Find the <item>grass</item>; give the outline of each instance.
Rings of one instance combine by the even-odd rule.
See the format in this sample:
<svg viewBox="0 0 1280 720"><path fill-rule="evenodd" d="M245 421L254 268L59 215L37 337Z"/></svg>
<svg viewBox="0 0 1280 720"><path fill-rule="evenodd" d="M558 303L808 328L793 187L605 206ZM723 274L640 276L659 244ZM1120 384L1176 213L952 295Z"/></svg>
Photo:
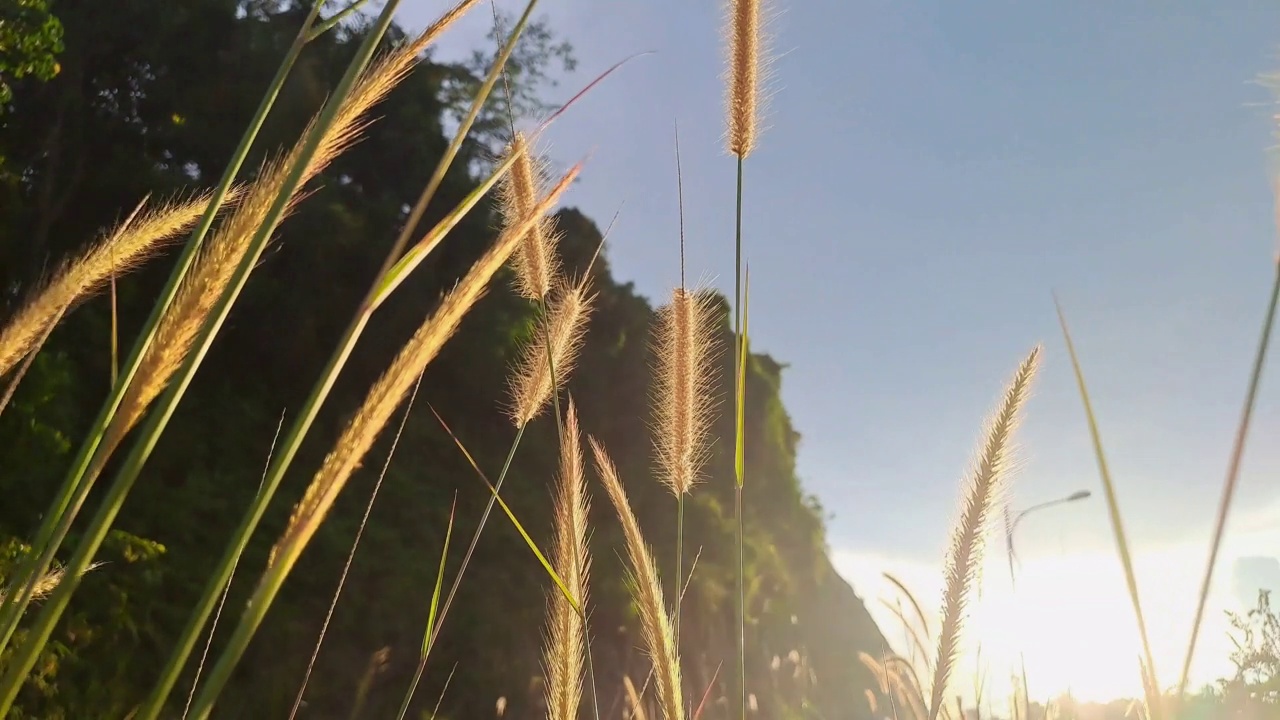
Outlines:
<svg viewBox="0 0 1280 720"><path fill-rule="evenodd" d="M537 310L537 328L511 372L509 412L514 434L504 466L493 484L471 462L491 494L447 592L444 581L454 515L451 509L417 664L397 714L404 718L495 503L520 532L550 579L543 648L548 716L554 720L576 718L586 695L599 719L590 630L589 498L576 407L570 398L563 414L560 396L572 372L594 306L589 277L565 278L550 212L583 167L575 164L553 185L530 137L513 129L508 150L481 184L415 242L418 227L487 101L537 3L531 0L516 23L309 395L267 463L260 490L246 511L145 702L133 715L140 720L158 719L199 638L211 638L210 614L221 614L228 586L250 539L371 317L483 198L497 189L505 225L494 243L424 321L375 382L314 475L206 676L193 688L182 717L208 718L283 585L355 472L406 397L402 429L423 374L503 267L514 266L516 292ZM324 20L317 0L303 22L213 192L139 207L91 248L65 262L0 329L0 376L9 375L0 413L52 330L82 301L159 252L170 239L191 231L122 369L113 369L111 390L54 496L17 573L0 592L0 650L13 650L0 681L0 716L8 713L95 556L169 420L278 226L306 196L306 185L369 131L370 113L412 70L423 52L478 1L462 0L417 37L377 55L399 0L385 1L332 95L290 148L266 162L251 182L236 179L302 49L362 5L360 0ZM595 469L617 516L660 718L678 720L701 715L713 693L709 687L688 703L680 652L685 500L700 482L717 405L715 297L686 287L683 184L678 134L675 141L680 222L680 282L658 314L652 428L656 474L675 497L676 557L671 602L609 450L588 434ZM950 701L968 606L977 585L988 526L998 514L1017 425L1043 352L1038 346L1021 362L992 418L962 488L961 510L946 559L942 612L935 629L905 585L889 575L910 606L889 606L903 624L911 657L860 655L897 717L958 719ZM736 714L748 715L744 523L747 517L746 386L750 356L748 325L749 273L743 243L746 161L759 143L767 55L760 0L729 0L726 138L735 163L733 340L734 516L736 549ZM1175 716L1181 703L1235 490L1280 296L1279 263L1224 484L1193 627L1176 692L1170 700L1159 689L1128 536L1079 357L1060 305L1057 313L1077 384L1142 645L1138 671L1147 690L1143 711L1153 720ZM527 428L550 406L559 440L551 551L544 555L500 495ZM133 440L65 567L53 564L99 478L131 435ZM297 713L378 490L378 478L289 715ZM624 679L634 717L645 717L645 692ZM386 659L375 654L362 689ZM1023 670L1021 706L1029 704Z"/></svg>

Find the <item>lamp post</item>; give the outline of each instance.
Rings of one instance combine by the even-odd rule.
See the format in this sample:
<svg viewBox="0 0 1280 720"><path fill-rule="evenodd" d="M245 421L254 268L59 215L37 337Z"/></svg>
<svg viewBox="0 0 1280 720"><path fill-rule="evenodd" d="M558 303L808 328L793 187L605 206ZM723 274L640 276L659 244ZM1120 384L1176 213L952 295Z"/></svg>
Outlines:
<svg viewBox="0 0 1280 720"><path fill-rule="evenodd" d="M1030 506L1011 517L1008 506L1004 506L1004 514L1006 537L1006 544L1011 582L1011 586L1016 590L1016 583L1014 567L1015 554L1013 540L1015 531L1019 522L1031 513L1045 508L1086 499L1091 496L1091 492L1087 490L1079 490L1069 495ZM1028 682L1024 656L1020 653L1021 670L1022 700L1028 717L1030 713ZM1018 719L1017 702L1016 697L1014 715Z"/></svg>
<svg viewBox="0 0 1280 720"><path fill-rule="evenodd" d="M1004 512L1007 550L1011 582L1016 584L1014 569L1015 553L1013 539L1018 524L1030 513L1053 506L1086 499L1092 495L1090 490L1079 490L1067 496L1033 505L1021 511L1015 516L1011 517L1007 505Z"/></svg>

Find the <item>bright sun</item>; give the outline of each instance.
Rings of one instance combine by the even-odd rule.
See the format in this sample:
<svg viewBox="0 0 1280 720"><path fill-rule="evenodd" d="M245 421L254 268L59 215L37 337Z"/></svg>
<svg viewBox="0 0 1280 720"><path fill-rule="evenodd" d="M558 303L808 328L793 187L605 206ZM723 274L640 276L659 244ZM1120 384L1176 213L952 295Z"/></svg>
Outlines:
<svg viewBox="0 0 1280 720"><path fill-rule="evenodd" d="M981 596L973 596L964 635L966 652L953 678L953 690L972 702L977 678L985 676L984 703L999 711L1011 693L1013 676L1024 657L1031 700L1044 702L1066 692L1085 702L1140 697L1140 637L1120 563L1114 553L1082 553L1030 559L1018 568L1016 589L1011 587L1007 562L1002 553L988 559ZM1180 674L1203 561L1202 548L1186 546L1136 554L1138 581L1156 668L1163 686L1174 686ZM911 587L936 631L936 612L941 594L941 574L938 568L838 554L839 569L852 580L888 639L899 650L907 647L900 623L879 599L893 601L898 597L879 573L888 571ZM1192 673L1193 688L1229 673L1229 646L1221 596L1213 595L1203 624Z"/></svg>

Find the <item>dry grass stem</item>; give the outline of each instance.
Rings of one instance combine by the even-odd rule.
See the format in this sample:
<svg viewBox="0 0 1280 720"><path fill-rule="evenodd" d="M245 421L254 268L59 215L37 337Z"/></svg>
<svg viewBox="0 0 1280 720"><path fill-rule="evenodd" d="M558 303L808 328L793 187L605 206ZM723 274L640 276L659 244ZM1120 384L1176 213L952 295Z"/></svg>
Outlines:
<svg viewBox="0 0 1280 720"><path fill-rule="evenodd" d="M708 451L708 438L715 402L711 390L718 351L715 341L714 299L710 294L678 288L673 293L671 302L658 311L655 350L657 366L654 399L654 444L662 479L676 496L688 493L699 480Z"/></svg>
<svg viewBox="0 0 1280 720"><path fill-rule="evenodd" d="M556 490L552 555L553 566L584 611L580 614L557 587L550 590L548 601L548 627L543 659L547 676L546 700L549 720L576 720L581 701L586 645L586 631L584 617L588 594L589 558L587 545L589 506L585 485L579 428L576 408L571 398L567 409L560 456L560 471Z"/></svg>
<svg viewBox="0 0 1280 720"><path fill-rule="evenodd" d="M646 720L646 715L641 697L637 691L633 682L629 676L623 675L623 682L627 700L627 711L631 714L623 716L629 720Z"/></svg>
<svg viewBox="0 0 1280 720"><path fill-rule="evenodd" d="M369 392L362 406L349 422L296 508L285 531L272 554L272 565L278 549L292 545L305 546L395 410L404 399L417 377L433 359L483 293L487 284L514 252L523 232L554 203L577 175L580 168L575 165L525 221L504 231L487 253L475 263L458 285L447 295L438 309L422 324Z"/></svg>
<svg viewBox="0 0 1280 720"><path fill-rule="evenodd" d="M517 428L522 427L539 414L553 394L563 387L571 373L584 339L587 321L591 312L595 296L588 288L588 277L584 275L580 282L561 284L552 295L546 311L546 321L538 324L530 342L525 345L512 374L510 414Z"/></svg>
<svg viewBox="0 0 1280 720"><path fill-rule="evenodd" d="M155 341L150 344L137 372L137 377L122 400L118 419L110 427L105 442L109 451L123 438L167 385L188 354L206 320L232 280L297 160L301 157L317 115L309 123L289 153L266 163L235 212L210 238L159 325ZM302 197L301 189L355 142L368 124L363 116L405 78L417 62L422 51L478 0L464 0L415 38L380 57L361 74L307 164L286 211L292 210Z"/></svg>
<svg viewBox="0 0 1280 720"><path fill-rule="evenodd" d="M728 84L727 105L728 127L728 150L735 156L745 159L754 149L758 136L763 101L762 90L766 57L761 0L728 0Z"/></svg>
<svg viewBox="0 0 1280 720"><path fill-rule="evenodd" d="M599 474L619 517L630 562L629 578L633 596L639 608L643 637L654 665L654 676L659 705L665 720L684 720L680 664L671 621L667 612L657 568L614 466L606 451L594 438L589 438Z"/></svg>
<svg viewBox="0 0 1280 720"><path fill-rule="evenodd" d="M65 262L48 283L20 308L0 332L0 376L5 375L30 351L49 328L76 303L102 287L113 277L138 267L166 241L189 229L201 218L212 198L211 193L202 193L188 200L175 199L147 211L141 206L102 240L79 255ZM226 195L224 204L235 202L239 194L239 188L232 188Z"/></svg>
<svg viewBox="0 0 1280 720"><path fill-rule="evenodd" d="M544 300L558 280L560 269L556 248L559 238L552 218L545 216L524 236L515 254L516 290L522 297L537 301ZM509 224L518 222L526 216L544 191L545 179L545 163L534 156L529 141L523 133L516 133L508 151L515 156L515 161L501 184L500 205L504 221Z"/></svg>
<svg viewBox="0 0 1280 720"><path fill-rule="evenodd" d="M863 666L870 671L878 686L882 695L891 701L894 717L902 717L898 711L898 701L902 702L904 709L909 711L911 720L923 720L926 715L923 698L918 679L913 668L902 658L890 654L879 661L867 653L860 651L857 656Z"/></svg>
<svg viewBox="0 0 1280 720"><path fill-rule="evenodd" d="M953 530L946 567L942 622L939 632L929 708L929 720L936 720L941 710L949 679L959 655L961 633L968 600L982 562L985 535L1004 482L1013 452L1013 436L1039 362L1041 350L1037 345L1021 364L1007 388L999 408L986 424L983 444L966 481L960 519Z"/></svg>

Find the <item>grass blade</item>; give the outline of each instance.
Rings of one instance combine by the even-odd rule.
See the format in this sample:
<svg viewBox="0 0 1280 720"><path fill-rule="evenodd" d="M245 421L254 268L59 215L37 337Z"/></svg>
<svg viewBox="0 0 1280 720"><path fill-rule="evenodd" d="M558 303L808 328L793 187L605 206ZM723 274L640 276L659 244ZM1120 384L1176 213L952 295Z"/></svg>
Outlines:
<svg viewBox="0 0 1280 720"><path fill-rule="evenodd" d="M1159 697L1152 697L1149 683L1145 682L1146 675L1156 677L1154 664L1130 549L1124 528L1115 487L1106 460L1096 419L1083 374L1067 325L1061 305L1055 295L1054 302L1086 416L1098 468L1103 485L1109 516L1141 639L1143 652L1144 684L1148 689L1146 693L1148 704L1154 720L1159 720L1163 717Z"/></svg>
<svg viewBox="0 0 1280 720"><path fill-rule="evenodd" d="M447 526L436 579L429 607L429 615L420 652L419 661L409 687L403 699L396 720L404 720L413 697L425 667L428 656L429 643L436 621L437 610L442 592L444 574L456 511L456 493L452 504Z"/></svg>
<svg viewBox="0 0 1280 720"><path fill-rule="evenodd" d="M195 672L182 714L182 720L186 718L203 670L231 585L229 582L223 591L216 611L200 658L197 664ZM285 414L282 412L270 446L260 482L258 492L261 492L268 468L283 426ZM232 568L232 580L233 578L238 562Z"/></svg>
<svg viewBox="0 0 1280 720"><path fill-rule="evenodd" d="M529 0L522 15L516 24L472 102L467 115L461 122L450 143L423 191L412 209L378 275L381 278L387 275L402 253L428 205L442 183L445 175L455 158L472 126L490 95L497 80L527 25L538 0ZM470 9L477 0L466 0L454 11L460 13ZM433 245L420 252L419 260L429 252ZM401 281L405 275L401 273L397 276Z"/></svg>
<svg viewBox="0 0 1280 720"><path fill-rule="evenodd" d="M415 382L388 452L370 495L362 516L325 616L316 642L304 673L304 677L297 693L289 715L289 720L295 718L301 705L318 656L337 605L343 590L374 505L399 443L415 402L422 379L422 373L419 373Z"/></svg>
<svg viewBox="0 0 1280 720"><path fill-rule="evenodd" d="M1226 525L1227 518L1238 481L1246 441L1269 346L1280 297L1280 257L1275 264L1275 273L1259 342L1249 382L1245 401L1235 439L1221 498L1206 568L1200 589L1199 597L1178 687L1177 699L1180 703L1186 691L1198 635Z"/></svg>
<svg viewBox="0 0 1280 720"><path fill-rule="evenodd" d="M461 441L453 432L435 409L431 406L431 410L442 427L453 441L477 475L490 491L492 497L507 516L548 575L557 586L575 611L581 613L581 608L570 590L512 511L502 498Z"/></svg>

